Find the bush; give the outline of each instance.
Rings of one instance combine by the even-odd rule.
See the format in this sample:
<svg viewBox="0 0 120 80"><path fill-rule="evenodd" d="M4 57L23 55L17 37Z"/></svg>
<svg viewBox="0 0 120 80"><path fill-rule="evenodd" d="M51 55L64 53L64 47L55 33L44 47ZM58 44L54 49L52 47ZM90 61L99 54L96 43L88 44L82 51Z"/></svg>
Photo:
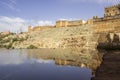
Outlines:
<svg viewBox="0 0 120 80"><path fill-rule="evenodd" d="M17 38L13 38L12 41L13 42L18 41L18 39Z"/></svg>
<svg viewBox="0 0 120 80"><path fill-rule="evenodd" d="M11 43L7 46L5 47L8 49L12 48L12 44L14 43Z"/></svg>
<svg viewBox="0 0 120 80"><path fill-rule="evenodd" d="M28 49L37 49L37 47L33 45L31 45L26 48Z"/></svg>

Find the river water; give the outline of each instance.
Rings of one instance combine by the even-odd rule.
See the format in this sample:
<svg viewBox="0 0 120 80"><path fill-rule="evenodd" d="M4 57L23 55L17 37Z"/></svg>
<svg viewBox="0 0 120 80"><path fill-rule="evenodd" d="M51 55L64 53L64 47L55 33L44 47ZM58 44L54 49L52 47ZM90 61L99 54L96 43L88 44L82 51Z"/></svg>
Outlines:
<svg viewBox="0 0 120 80"><path fill-rule="evenodd" d="M56 49L58 50L52 49L36 49L30 50L24 49L12 50L0 49L0 80L90 80L93 75L94 75L93 72L95 69L100 63L100 57L94 52L90 52L92 53L91 55L89 51L74 50Z"/></svg>

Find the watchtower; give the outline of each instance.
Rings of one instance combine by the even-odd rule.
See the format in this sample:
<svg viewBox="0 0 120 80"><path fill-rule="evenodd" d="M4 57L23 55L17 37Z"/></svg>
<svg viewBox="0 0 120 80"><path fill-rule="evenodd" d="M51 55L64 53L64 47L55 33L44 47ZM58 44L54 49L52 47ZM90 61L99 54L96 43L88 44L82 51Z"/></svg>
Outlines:
<svg viewBox="0 0 120 80"><path fill-rule="evenodd" d="M120 4L116 5L108 7L105 8L104 17L108 17L120 15Z"/></svg>
<svg viewBox="0 0 120 80"><path fill-rule="evenodd" d="M32 26L28 26L28 32L31 32L32 30Z"/></svg>

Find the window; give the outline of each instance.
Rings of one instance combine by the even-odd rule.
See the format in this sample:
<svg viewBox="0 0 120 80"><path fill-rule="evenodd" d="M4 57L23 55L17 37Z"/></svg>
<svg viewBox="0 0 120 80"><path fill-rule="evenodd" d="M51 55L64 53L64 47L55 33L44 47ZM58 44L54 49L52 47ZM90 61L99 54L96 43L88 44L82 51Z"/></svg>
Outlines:
<svg viewBox="0 0 120 80"><path fill-rule="evenodd" d="M107 14L109 11L110 10L106 10Z"/></svg>

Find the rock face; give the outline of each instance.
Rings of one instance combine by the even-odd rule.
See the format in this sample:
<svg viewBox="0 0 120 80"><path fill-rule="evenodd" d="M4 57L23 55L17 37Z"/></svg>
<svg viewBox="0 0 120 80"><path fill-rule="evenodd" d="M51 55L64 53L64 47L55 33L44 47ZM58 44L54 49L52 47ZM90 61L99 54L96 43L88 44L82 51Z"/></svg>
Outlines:
<svg viewBox="0 0 120 80"><path fill-rule="evenodd" d="M74 48L72 47L86 48L90 48L95 49L97 45L97 34L93 34L92 26L82 26L78 27L72 27L56 28L48 29L40 31L36 31L34 32L28 33L28 37L29 36L27 40L22 42L15 42L13 46L15 48L26 48L30 46L31 45L33 45L37 47L38 48L72 48L70 47Z"/></svg>

